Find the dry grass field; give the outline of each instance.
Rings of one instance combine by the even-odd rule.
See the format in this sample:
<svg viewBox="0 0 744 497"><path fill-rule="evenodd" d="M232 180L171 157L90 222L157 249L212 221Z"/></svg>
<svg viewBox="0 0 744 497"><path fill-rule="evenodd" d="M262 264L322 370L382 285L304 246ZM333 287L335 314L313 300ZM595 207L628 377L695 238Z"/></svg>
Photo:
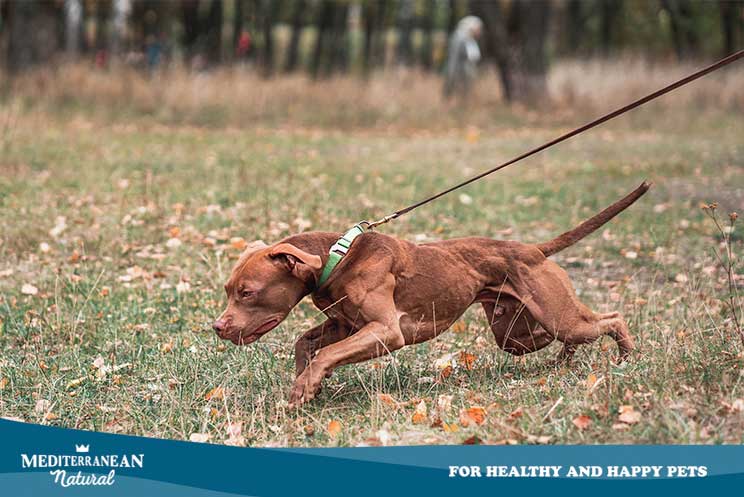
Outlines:
<svg viewBox="0 0 744 497"><path fill-rule="evenodd" d="M743 281L741 221L730 231L729 212L744 210L744 69L730 69L447 197L383 228L384 232L415 241L474 235L539 242L564 231L648 179L655 185L645 197L602 230L554 258L567 269L582 300L598 311L620 310L627 319L638 346L633 359L620 367L610 363L616 349L609 339L581 348L571 366L553 366L558 346L518 359L497 349L481 309L472 308L446 335L382 359L338 369L315 401L294 412L285 403L293 378L293 341L323 316L304 301L281 326L251 346L241 348L219 341L209 327L224 305L222 286L245 240L275 241L302 230L343 230L361 219L377 217L478 172L669 81L692 68L624 61L559 64L550 77L551 100L536 110L502 104L494 75L485 74L473 99L462 108L439 100L440 81L431 75L389 71L362 83L351 77L316 83L299 77L264 81L241 69L194 76L175 71L149 78L124 70L96 73L83 67L60 68L0 84L0 415L30 422L110 432L241 445L280 446L495 443L744 443L744 351L734 320L744 309L739 289ZM700 205L713 202L724 229L721 233ZM727 245L735 268L725 271Z"/></svg>

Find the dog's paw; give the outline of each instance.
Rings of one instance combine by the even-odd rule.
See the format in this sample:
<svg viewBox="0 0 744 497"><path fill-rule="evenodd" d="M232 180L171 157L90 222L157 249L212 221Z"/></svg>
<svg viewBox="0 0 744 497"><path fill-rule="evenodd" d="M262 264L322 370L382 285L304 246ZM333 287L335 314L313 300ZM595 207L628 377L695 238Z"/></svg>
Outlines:
<svg viewBox="0 0 744 497"><path fill-rule="evenodd" d="M296 408L311 400L320 392L322 380L326 373L316 374L312 374L309 369L305 369L296 379L289 397L289 406L292 408Z"/></svg>

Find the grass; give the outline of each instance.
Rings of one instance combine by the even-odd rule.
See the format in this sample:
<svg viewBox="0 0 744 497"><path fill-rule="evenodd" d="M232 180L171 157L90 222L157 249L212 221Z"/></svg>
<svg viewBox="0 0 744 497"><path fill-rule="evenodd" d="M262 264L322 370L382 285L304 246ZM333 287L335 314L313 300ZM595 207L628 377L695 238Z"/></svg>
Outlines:
<svg viewBox="0 0 744 497"><path fill-rule="evenodd" d="M539 114L486 99L432 123L404 104L410 92L394 98L398 114L382 118L377 104L364 101L375 118L336 117L341 111L302 101L279 120L258 113L248 120L232 112L214 114L215 87L188 111L173 97L149 113L138 106L149 99L135 95L128 105L94 90L76 98L65 78L52 85L36 86L2 100L0 151L0 415L37 423L157 437L267 446L496 443L744 443L744 354L727 308L726 275L712 254L722 238L698 206L717 200L720 211L743 210L744 121L728 95L720 101L691 98L683 108L656 104L476 184L386 226L384 232L416 241L474 235L539 242L565 230L650 178L655 184L650 193L606 228L554 258L566 267L582 300L597 311L620 310L628 321L639 350L630 362L618 368L609 362L616 349L609 339L581 348L570 368L552 365L558 346L518 359L497 350L481 310L472 308L452 330L425 344L405 348L391 357L338 369L317 400L295 412L285 405L293 378L293 341L323 316L304 301L278 329L244 349L219 341L208 326L225 304L221 288L239 252L237 237L273 242L302 229L343 230L360 219L378 217L556 135L588 110L558 104ZM351 81L331 82L341 102L354 99ZM445 115L446 105L428 103L423 116ZM741 255L742 236L732 232L733 255ZM711 95L723 84L718 80L697 93ZM270 88L258 89L272 107ZM74 96L62 103L56 95L67 92ZM434 82L423 81L433 99ZM319 95L323 87L313 86L308 94Z"/></svg>

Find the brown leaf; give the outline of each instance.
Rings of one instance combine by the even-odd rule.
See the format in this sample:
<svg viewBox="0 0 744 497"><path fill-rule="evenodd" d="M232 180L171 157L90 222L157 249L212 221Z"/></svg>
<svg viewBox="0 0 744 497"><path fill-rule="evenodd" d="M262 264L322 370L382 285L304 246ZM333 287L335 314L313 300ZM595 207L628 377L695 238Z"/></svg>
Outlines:
<svg viewBox="0 0 744 497"><path fill-rule="evenodd" d="M591 391L594 386L597 382L597 378L596 374L592 373L591 373L587 376L586 381L586 387L588 391Z"/></svg>
<svg viewBox="0 0 744 497"><path fill-rule="evenodd" d="M459 431L459 427L457 424L453 423L450 424L446 423L442 423L442 428L444 432L449 433L453 433Z"/></svg>
<svg viewBox="0 0 744 497"><path fill-rule="evenodd" d="M462 320L460 320L456 322L451 327L454 333L461 333L465 332L467 327L465 322Z"/></svg>
<svg viewBox="0 0 744 497"><path fill-rule="evenodd" d="M461 410L460 415L460 424L464 427L468 427L472 422L478 425L482 425L485 421L486 417L486 412L484 408L479 406L475 406L465 409Z"/></svg>
<svg viewBox="0 0 744 497"><path fill-rule="evenodd" d="M377 396L380 401L385 404L392 407L397 407L398 403L392 396L388 394L381 393L377 395Z"/></svg>
<svg viewBox="0 0 744 497"><path fill-rule="evenodd" d="M220 400L224 399L224 390L222 387L218 386L209 391L205 396L206 401L215 400Z"/></svg>
<svg viewBox="0 0 744 497"><path fill-rule="evenodd" d="M635 411L632 405L621 405L619 412L618 420L624 423L629 424L634 424L638 423L641 419L641 412Z"/></svg>
<svg viewBox="0 0 744 497"><path fill-rule="evenodd" d="M340 434L342 430L342 426L340 422L336 420L331 420L333 421L330 421L327 427L327 431L330 436L335 438L336 437Z"/></svg>
<svg viewBox="0 0 744 497"><path fill-rule="evenodd" d="M206 443L210 438L210 434L206 433L192 433L188 439L192 442Z"/></svg>
<svg viewBox="0 0 744 497"><path fill-rule="evenodd" d="M427 407L425 401L421 400L417 405L414 413L412 417L412 422L415 424L424 424L427 420Z"/></svg>
<svg viewBox="0 0 744 497"><path fill-rule="evenodd" d="M588 416L583 414L574 418L572 422L578 429L583 430L587 429L592 423L592 419Z"/></svg>
<svg viewBox="0 0 744 497"><path fill-rule="evenodd" d="M464 445L477 445L481 444L481 439L475 435L468 438L461 443Z"/></svg>
<svg viewBox="0 0 744 497"><path fill-rule="evenodd" d="M475 355L463 351L459 353L458 359L459 363L467 370L472 370L475 362L477 358Z"/></svg>

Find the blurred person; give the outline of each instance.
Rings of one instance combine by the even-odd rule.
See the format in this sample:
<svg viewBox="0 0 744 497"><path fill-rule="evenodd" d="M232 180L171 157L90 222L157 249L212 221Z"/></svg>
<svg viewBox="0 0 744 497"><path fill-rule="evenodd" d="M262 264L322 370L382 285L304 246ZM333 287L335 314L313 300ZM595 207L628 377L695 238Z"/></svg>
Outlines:
<svg viewBox="0 0 744 497"><path fill-rule="evenodd" d="M242 60L247 57L252 47L252 40L250 34L244 30L240 35L237 43L235 56L238 60Z"/></svg>
<svg viewBox="0 0 744 497"><path fill-rule="evenodd" d="M481 37L483 26L481 19L475 16L467 16L460 20L454 32L450 38L445 73L444 96L449 97L456 93L465 99L471 91L472 84L477 75L477 65L481 58L481 54L477 39Z"/></svg>

